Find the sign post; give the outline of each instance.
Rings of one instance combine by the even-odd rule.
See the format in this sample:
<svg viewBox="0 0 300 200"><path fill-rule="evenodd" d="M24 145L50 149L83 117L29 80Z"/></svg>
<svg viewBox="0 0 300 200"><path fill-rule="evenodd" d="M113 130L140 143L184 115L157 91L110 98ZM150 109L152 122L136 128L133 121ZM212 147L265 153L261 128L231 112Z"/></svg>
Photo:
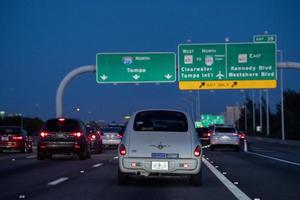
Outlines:
<svg viewBox="0 0 300 200"><path fill-rule="evenodd" d="M178 52L179 74L178 72L179 88L182 90L229 89L266 88L275 88L277 75L276 70L276 43L226 43L224 44L181 44L178 48Z"/></svg>
<svg viewBox="0 0 300 200"><path fill-rule="evenodd" d="M163 52L159 52L157 53L100 53L96 55L96 79L97 83L136 83L159 82L176 82L176 60L175 53Z"/></svg>

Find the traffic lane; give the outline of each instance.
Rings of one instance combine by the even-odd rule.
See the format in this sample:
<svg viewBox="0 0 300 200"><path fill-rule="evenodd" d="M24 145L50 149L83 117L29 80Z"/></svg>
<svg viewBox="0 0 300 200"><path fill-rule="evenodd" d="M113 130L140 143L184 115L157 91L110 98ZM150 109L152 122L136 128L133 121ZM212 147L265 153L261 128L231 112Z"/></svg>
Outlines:
<svg viewBox="0 0 300 200"><path fill-rule="evenodd" d="M212 152L206 149L204 153L211 163L233 183L237 184L237 186L251 198L268 199L299 199L300 195L300 192L298 188L300 177L300 170L299 166L292 165L242 152L240 153L225 149L219 149Z"/></svg>
<svg viewBox="0 0 300 200"><path fill-rule="evenodd" d="M266 142L256 141L247 141L248 151L264 155L286 160L289 161L299 163L300 166L300 147L296 146L281 144L270 143Z"/></svg>
<svg viewBox="0 0 300 200"><path fill-rule="evenodd" d="M111 156L116 154L109 151L103 154L93 155L92 154L92 158L87 160L80 160L74 156L68 156L62 155L54 156L52 160L44 160L40 161L35 158L31 159L16 160L16 162L11 162L10 165L0 166L0 199L16 199L20 195L27 194L28 192L37 191L44 188L44 184L45 185L50 182L58 179L62 177L71 177L79 175L83 173L97 164L108 162L108 158L115 159Z"/></svg>
<svg viewBox="0 0 300 200"><path fill-rule="evenodd" d="M31 152L33 153L24 153L17 151L5 151L0 153L0 162L2 165L2 162L9 161L13 159L24 159L28 156L32 156L36 154L37 153Z"/></svg>
<svg viewBox="0 0 300 200"><path fill-rule="evenodd" d="M233 195L216 177L204 164L203 167L203 186L199 187L191 186L187 178L182 177L160 178L156 177L152 178L136 177L130 179L128 185L122 186L118 185L117 176L118 159L113 159L99 167L91 169L80 175L81 176L72 177L65 181L52 187L47 187L47 189L42 192L37 192L28 194L28 198L33 199L42 199L46 200L59 199L106 199L160 199L171 200L190 199L188 200L197 199L208 199L212 200L229 199L236 199Z"/></svg>

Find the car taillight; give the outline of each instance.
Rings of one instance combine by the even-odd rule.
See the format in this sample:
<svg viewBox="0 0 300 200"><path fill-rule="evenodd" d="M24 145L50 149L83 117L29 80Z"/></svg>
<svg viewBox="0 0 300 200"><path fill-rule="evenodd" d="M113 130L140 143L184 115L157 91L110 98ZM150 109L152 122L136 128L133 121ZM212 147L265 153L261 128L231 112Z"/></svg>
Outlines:
<svg viewBox="0 0 300 200"><path fill-rule="evenodd" d="M43 138L48 136L48 133L46 132L41 132L40 134L41 138L42 136Z"/></svg>
<svg viewBox="0 0 300 200"><path fill-rule="evenodd" d="M75 133L71 133L71 135L79 138L79 137L83 136L83 133L81 132L73 132Z"/></svg>
<svg viewBox="0 0 300 200"><path fill-rule="evenodd" d="M96 136L94 135L92 135L92 139L96 139Z"/></svg>
<svg viewBox="0 0 300 200"><path fill-rule="evenodd" d="M13 136L12 139L15 140L22 140L24 138L21 136Z"/></svg>
<svg viewBox="0 0 300 200"><path fill-rule="evenodd" d="M118 138L122 138L122 135L121 134L117 134L116 138L117 137Z"/></svg>
<svg viewBox="0 0 300 200"><path fill-rule="evenodd" d="M211 135L210 131L207 135L209 138Z"/></svg>
<svg viewBox="0 0 300 200"><path fill-rule="evenodd" d="M122 143L119 148L119 151L120 155L125 156L126 154L126 149L124 145Z"/></svg>
<svg viewBox="0 0 300 200"><path fill-rule="evenodd" d="M197 146L194 151L194 156L198 157L202 154L201 153L202 150L200 146Z"/></svg>

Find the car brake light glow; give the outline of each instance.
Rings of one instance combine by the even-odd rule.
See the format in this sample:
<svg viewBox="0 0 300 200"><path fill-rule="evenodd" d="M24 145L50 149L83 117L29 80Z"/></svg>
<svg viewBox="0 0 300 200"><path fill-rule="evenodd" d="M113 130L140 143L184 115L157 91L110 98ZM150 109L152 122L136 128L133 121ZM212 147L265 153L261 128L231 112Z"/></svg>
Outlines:
<svg viewBox="0 0 300 200"><path fill-rule="evenodd" d="M126 149L124 145L122 143L119 148L119 152L121 156L125 156L126 154Z"/></svg>
<svg viewBox="0 0 300 200"><path fill-rule="evenodd" d="M77 132L70 134L74 136L76 137L80 137L84 134L81 132Z"/></svg>
<svg viewBox="0 0 300 200"><path fill-rule="evenodd" d="M60 122L64 122L66 120L64 118L60 118L58 119Z"/></svg>
<svg viewBox="0 0 300 200"><path fill-rule="evenodd" d="M47 137L48 135L48 133L46 132L41 132L40 135L42 137Z"/></svg>
<svg viewBox="0 0 300 200"><path fill-rule="evenodd" d="M13 136L12 139L15 140L22 140L24 138L21 136Z"/></svg>
<svg viewBox="0 0 300 200"><path fill-rule="evenodd" d="M211 135L210 131L207 135L209 138Z"/></svg>
<svg viewBox="0 0 300 200"><path fill-rule="evenodd" d="M136 167L137 166L136 162L132 162L131 165L132 167Z"/></svg>
<svg viewBox="0 0 300 200"><path fill-rule="evenodd" d="M197 146L194 151L194 155L197 157L199 157L201 155L201 151L202 151L200 146Z"/></svg>
<svg viewBox="0 0 300 200"><path fill-rule="evenodd" d="M117 138L122 138L122 135L121 134L117 134Z"/></svg>
<svg viewBox="0 0 300 200"><path fill-rule="evenodd" d="M96 139L96 136L94 135L92 135L92 139Z"/></svg>

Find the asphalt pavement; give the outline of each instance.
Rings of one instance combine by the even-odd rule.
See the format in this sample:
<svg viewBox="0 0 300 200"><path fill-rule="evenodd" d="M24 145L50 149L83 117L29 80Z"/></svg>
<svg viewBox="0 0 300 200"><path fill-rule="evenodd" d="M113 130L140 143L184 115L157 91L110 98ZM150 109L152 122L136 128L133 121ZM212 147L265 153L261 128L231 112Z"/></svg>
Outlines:
<svg viewBox="0 0 300 200"><path fill-rule="evenodd" d="M117 153L116 149L105 149L102 154L93 154L91 159L85 160L79 160L76 156L60 155L55 156L50 160L37 160L35 153L29 153L5 152L0 154L0 199L70 199L74 200L79 199L150 199L179 200L206 199L210 200L227 199L300 199L300 192L298 188L300 177L299 147L284 145L279 145L265 144L260 142L250 143L248 145L248 152L235 152L230 149L217 149L211 152L208 148L204 148L203 169L203 185L200 187L191 186L187 178L183 177L178 177L162 178L156 177L147 179L142 177L131 178L128 185L124 186L119 186L117 182Z"/></svg>

